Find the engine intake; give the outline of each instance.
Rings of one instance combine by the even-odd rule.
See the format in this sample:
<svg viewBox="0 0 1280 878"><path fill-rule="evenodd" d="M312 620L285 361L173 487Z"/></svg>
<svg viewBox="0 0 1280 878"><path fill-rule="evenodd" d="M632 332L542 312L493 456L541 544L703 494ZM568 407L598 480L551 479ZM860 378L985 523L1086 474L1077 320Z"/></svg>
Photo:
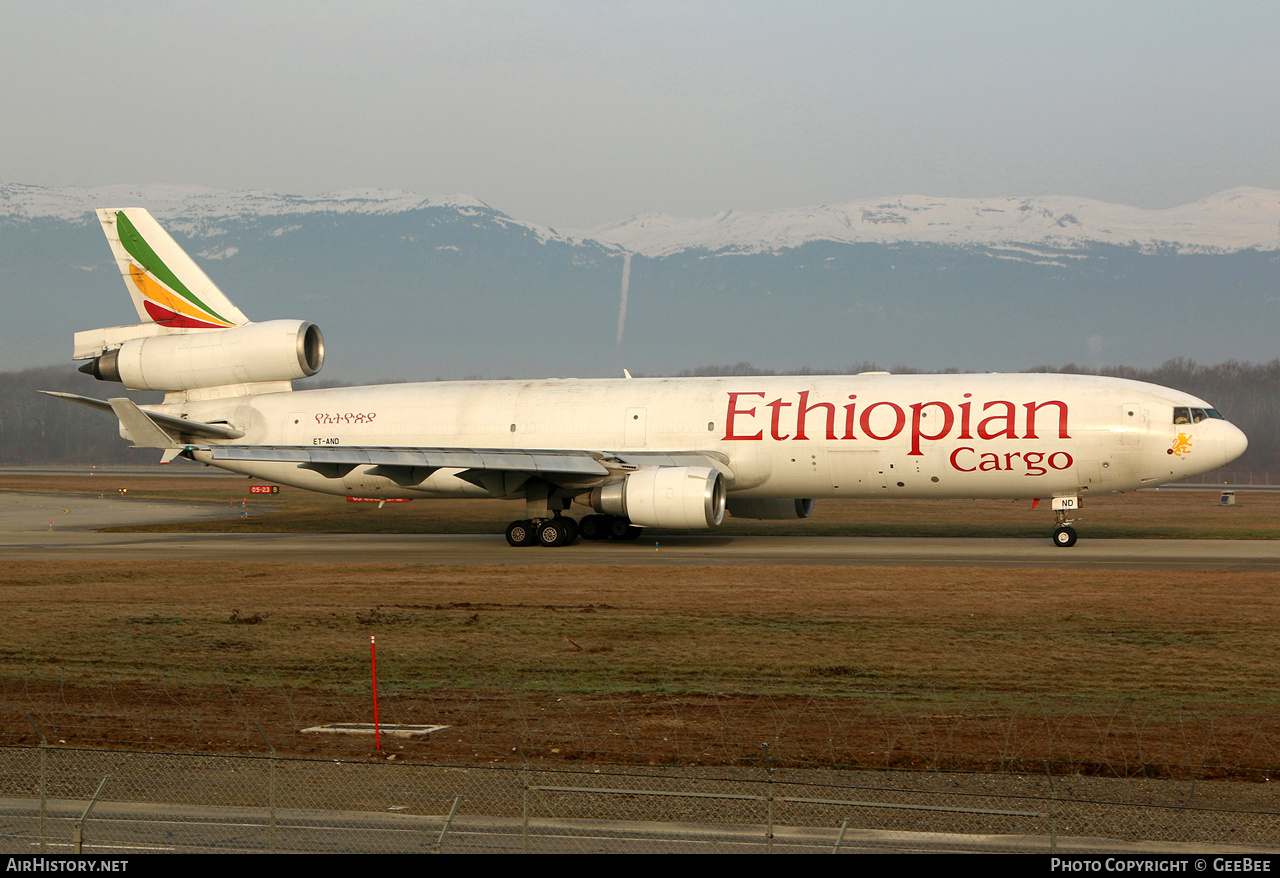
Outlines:
<svg viewBox="0 0 1280 878"><path fill-rule="evenodd" d="M309 322L297 320L275 320L223 329L199 330L185 333L133 339L85 364L79 370L102 380L122 382L129 389L173 391L246 383L285 381L312 376L322 368L324 357L324 340L319 328Z"/></svg>
<svg viewBox="0 0 1280 878"><path fill-rule="evenodd" d="M722 522L725 510L726 492L723 475L717 470L709 467L666 467L640 471L630 474L623 480L594 489L590 498L591 504L597 511L625 517L634 525L652 527L689 528L706 528L718 526Z"/></svg>

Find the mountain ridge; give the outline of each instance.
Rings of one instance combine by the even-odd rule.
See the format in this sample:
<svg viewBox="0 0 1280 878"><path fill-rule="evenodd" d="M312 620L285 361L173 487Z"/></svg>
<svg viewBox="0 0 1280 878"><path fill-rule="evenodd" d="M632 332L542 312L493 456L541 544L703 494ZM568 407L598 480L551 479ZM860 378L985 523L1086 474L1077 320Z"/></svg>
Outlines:
<svg viewBox="0 0 1280 878"><path fill-rule="evenodd" d="M1280 254L1270 230L1280 228L1280 192L1237 188L1162 215L1155 234L1143 211L1102 207L1076 199L1049 204L1019 199L991 202L904 197L861 207L798 209L779 216L726 212L676 236L649 214L650 231L613 234L616 243L519 221L468 195L429 198L397 191L358 190L307 197L195 187L111 187L58 190L0 184L0 292L10 329L0 350L0 368L18 369L67 357L71 331L129 323L137 319L91 209L102 206L145 205L252 319L305 318L323 327L330 355L324 377L355 382L475 376L522 377L659 374L701 363L752 361L759 368L836 367L867 361L977 370L1021 370L1046 362L1148 366L1170 359L1271 361L1280 332ZM1019 227L1000 220L1000 208L1023 219Z"/></svg>
<svg viewBox="0 0 1280 878"><path fill-rule="evenodd" d="M104 206L142 206L175 229L194 237L212 237L222 233L216 220L234 217L279 218L315 213L386 215L433 209L449 210L528 230L543 241L586 242L655 258L694 251L723 255L775 252L817 241L841 243L930 243L963 246L1033 245L1058 249L1079 249L1096 243L1135 248L1144 252L1219 253L1280 250L1280 191L1241 186L1170 208L1150 210L1074 196L1020 196L969 198L909 195L752 212L722 211L707 217L682 217L655 211L589 229L559 229L511 217L472 195L424 196L402 190L352 189L307 196L281 194L265 190L227 190L195 185L126 184L98 187L45 187L0 183L0 217L18 221L46 218L91 223L93 209Z"/></svg>

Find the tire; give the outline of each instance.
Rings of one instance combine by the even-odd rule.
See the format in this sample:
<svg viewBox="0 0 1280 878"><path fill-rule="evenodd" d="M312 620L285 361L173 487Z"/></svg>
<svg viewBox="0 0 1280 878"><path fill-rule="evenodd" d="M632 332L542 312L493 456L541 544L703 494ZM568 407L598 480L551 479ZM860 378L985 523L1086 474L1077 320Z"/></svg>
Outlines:
<svg viewBox="0 0 1280 878"><path fill-rule="evenodd" d="M609 538L609 526L611 522L609 516L599 515L588 515L578 522L580 536L585 540L603 540Z"/></svg>
<svg viewBox="0 0 1280 878"><path fill-rule="evenodd" d="M565 545L567 541L568 531L561 519L555 518L543 522L538 528L536 537L538 545L546 547L555 547Z"/></svg>
<svg viewBox="0 0 1280 878"><path fill-rule="evenodd" d="M536 538L536 533L532 521L526 520L518 520L512 522L507 526L506 533L507 542L514 547L524 547L534 545Z"/></svg>
<svg viewBox="0 0 1280 878"><path fill-rule="evenodd" d="M1055 529L1053 533L1053 541L1056 547L1071 547L1075 545L1077 540L1077 533L1071 526L1062 526Z"/></svg>
<svg viewBox="0 0 1280 878"><path fill-rule="evenodd" d="M609 533L610 538L616 540L634 540L638 538L642 532L642 528L631 525L627 519L621 518L615 518L611 523Z"/></svg>
<svg viewBox="0 0 1280 878"><path fill-rule="evenodd" d="M580 535L580 523L570 517L564 516L556 520L566 529L566 534L563 545L572 545L577 541Z"/></svg>

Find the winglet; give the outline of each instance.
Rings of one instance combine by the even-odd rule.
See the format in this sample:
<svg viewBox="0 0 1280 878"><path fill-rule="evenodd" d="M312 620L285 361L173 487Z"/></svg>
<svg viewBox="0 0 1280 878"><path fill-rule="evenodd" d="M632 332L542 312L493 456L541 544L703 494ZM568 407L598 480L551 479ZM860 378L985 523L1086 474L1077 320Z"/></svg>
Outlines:
<svg viewBox="0 0 1280 878"><path fill-rule="evenodd" d="M153 323L169 328L212 329L243 325L251 322L221 291L146 210L141 208L98 209L97 215L142 323Z"/></svg>

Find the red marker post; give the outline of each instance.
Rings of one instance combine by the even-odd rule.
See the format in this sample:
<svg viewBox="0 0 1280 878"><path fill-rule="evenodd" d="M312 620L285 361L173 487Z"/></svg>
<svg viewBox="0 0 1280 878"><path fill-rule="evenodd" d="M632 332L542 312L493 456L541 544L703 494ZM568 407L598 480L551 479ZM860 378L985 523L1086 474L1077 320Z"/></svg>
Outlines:
<svg viewBox="0 0 1280 878"><path fill-rule="evenodd" d="M376 670L376 648L374 634L370 636L371 645L372 692L373 696L373 710L375 737L375 748L380 752L380 733L378 717Z"/></svg>

